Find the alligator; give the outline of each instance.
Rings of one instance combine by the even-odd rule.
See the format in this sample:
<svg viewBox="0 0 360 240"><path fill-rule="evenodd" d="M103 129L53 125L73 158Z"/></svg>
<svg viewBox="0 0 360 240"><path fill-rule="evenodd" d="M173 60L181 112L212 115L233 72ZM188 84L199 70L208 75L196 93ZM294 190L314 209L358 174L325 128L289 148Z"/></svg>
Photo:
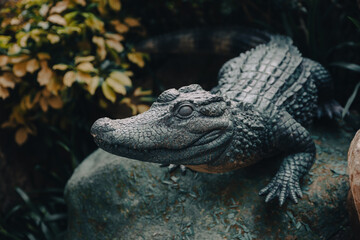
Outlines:
<svg viewBox="0 0 360 240"><path fill-rule="evenodd" d="M279 169L267 186L260 190L259 195L266 195L265 202L278 198L280 206L289 198L296 203L302 194L299 182L310 169L314 162L316 152L314 142L305 127L311 123L314 116L323 112L329 116L340 115L342 108L332 97L333 89L329 72L319 63L302 56L289 37L278 35L267 35L270 41L262 43L258 32L253 32L248 38L247 47L251 47L254 42L260 44L225 63L219 71L218 85L210 91L205 91L201 86L194 84L176 89L169 89L160 94L149 110L139 115L124 119L99 118L92 126L91 131L97 146L113 154L147 162L184 166L196 171L210 173L220 173L234 170L256 163L261 160L269 160L278 155L284 157ZM190 43L196 47L190 31L182 40L181 33L171 39L178 39L179 44ZM146 45L155 47L169 38L163 37Z"/></svg>

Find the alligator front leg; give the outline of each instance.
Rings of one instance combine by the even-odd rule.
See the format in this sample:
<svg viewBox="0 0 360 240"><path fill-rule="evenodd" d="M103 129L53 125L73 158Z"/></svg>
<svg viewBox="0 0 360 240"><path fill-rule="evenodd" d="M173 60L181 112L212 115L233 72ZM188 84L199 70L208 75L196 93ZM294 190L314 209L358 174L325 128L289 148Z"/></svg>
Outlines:
<svg viewBox="0 0 360 240"><path fill-rule="evenodd" d="M279 120L274 127L276 129L275 134L275 145L283 152L288 154L284 159L276 175L266 187L259 192L260 195L266 194L265 202L269 201L275 197L279 198L280 207L284 202L287 197L291 198L296 204L298 202L297 198L302 196L302 194L299 182L304 175L309 171L315 160L315 146L308 131L292 118L287 112L283 112L281 115Z"/></svg>

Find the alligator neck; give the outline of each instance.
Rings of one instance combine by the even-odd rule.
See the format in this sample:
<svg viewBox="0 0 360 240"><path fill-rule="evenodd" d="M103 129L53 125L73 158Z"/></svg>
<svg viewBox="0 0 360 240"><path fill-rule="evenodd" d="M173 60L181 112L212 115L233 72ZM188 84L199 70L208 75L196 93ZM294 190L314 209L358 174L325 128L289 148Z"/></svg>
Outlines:
<svg viewBox="0 0 360 240"><path fill-rule="evenodd" d="M267 141L268 137L267 124L267 118L265 116L255 109L253 105L249 103L242 103L231 101L231 106L232 120L234 125L233 136L228 146L219 159L210 165L217 165L230 162L240 164L241 166L248 165L257 159L261 157L261 153L267 151Z"/></svg>

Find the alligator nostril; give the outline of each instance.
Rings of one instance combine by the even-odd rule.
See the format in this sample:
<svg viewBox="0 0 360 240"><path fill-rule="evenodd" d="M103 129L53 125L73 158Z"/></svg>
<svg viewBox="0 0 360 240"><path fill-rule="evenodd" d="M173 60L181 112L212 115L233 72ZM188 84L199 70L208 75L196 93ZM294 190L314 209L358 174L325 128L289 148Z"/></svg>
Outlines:
<svg viewBox="0 0 360 240"><path fill-rule="evenodd" d="M92 126L90 131L91 135L95 137L98 133L102 133L114 130L113 124L112 123L111 124L112 120L106 117L105 118L101 118L95 121Z"/></svg>

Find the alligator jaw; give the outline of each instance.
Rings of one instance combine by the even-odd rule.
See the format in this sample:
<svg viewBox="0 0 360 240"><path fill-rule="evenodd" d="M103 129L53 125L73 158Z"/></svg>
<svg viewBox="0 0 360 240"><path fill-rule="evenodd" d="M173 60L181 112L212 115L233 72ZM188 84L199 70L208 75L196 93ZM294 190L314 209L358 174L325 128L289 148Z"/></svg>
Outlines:
<svg viewBox="0 0 360 240"><path fill-rule="evenodd" d="M181 147L173 148L174 146L168 145L168 139L161 135L162 139L157 142L151 142L152 138L143 135L136 137L137 132L145 132L144 130L136 131L142 126L137 126L133 124L123 124L123 120L112 120L108 118L101 118L94 123L91 129L91 134L94 138L96 144L103 149L113 154L134 159L143 161L167 164L190 164L192 165L208 163L217 159L225 149L227 144L231 140L230 135L232 135L232 127L225 129L215 129L208 133L191 136L191 141ZM127 128L131 129L135 132L120 131ZM151 130L151 127L143 129ZM125 119L126 123L130 121Z"/></svg>

